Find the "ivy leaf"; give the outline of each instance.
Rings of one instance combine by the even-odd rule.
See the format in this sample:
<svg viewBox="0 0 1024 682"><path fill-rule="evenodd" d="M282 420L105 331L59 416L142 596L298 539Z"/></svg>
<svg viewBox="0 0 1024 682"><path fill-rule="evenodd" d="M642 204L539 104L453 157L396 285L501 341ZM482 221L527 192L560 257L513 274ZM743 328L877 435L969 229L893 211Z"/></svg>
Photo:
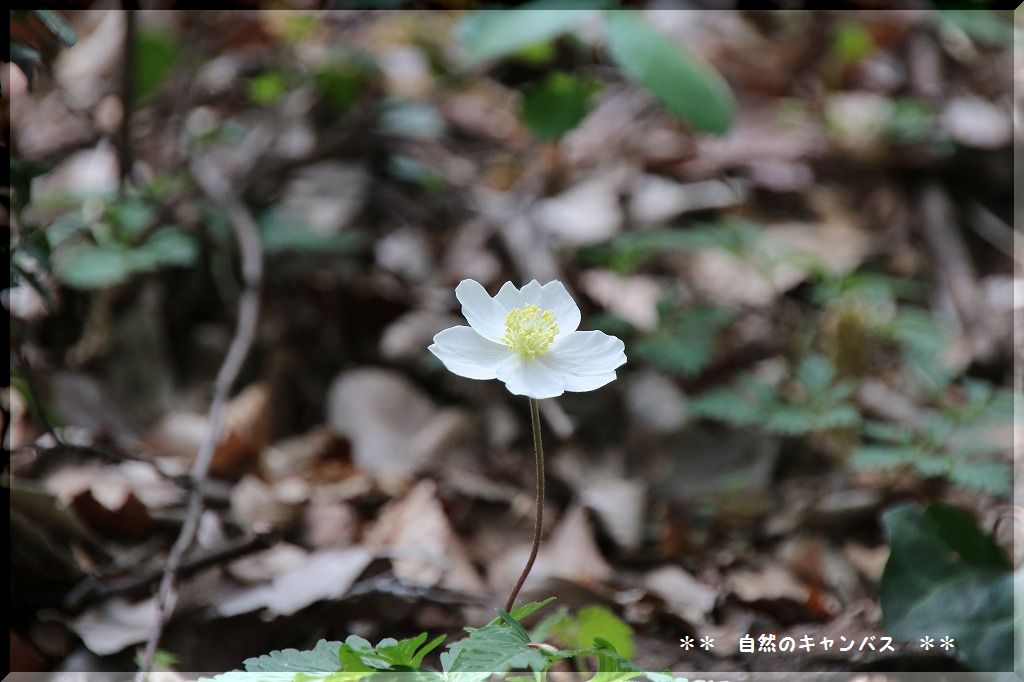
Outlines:
<svg viewBox="0 0 1024 682"><path fill-rule="evenodd" d="M635 12L626 10L606 11L609 46L612 57L628 76L652 92L671 112L690 124L696 131L718 134L726 132L732 124L735 106L732 94L724 80L714 71L691 56L680 46L656 30Z"/></svg>
<svg viewBox="0 0 1024 682"><path fill-rule="evenodd" d="M1012 671L1014 662L1014 588L1012 567L999 546L979 529L973 517L967 511L932 502L924 510L915 505L905 505L889 511L883 520L892 550L880 584L880 599L887 631L896 636L908 640L929 636L951 635L956 641L956 655L978 671Z"/></svg>

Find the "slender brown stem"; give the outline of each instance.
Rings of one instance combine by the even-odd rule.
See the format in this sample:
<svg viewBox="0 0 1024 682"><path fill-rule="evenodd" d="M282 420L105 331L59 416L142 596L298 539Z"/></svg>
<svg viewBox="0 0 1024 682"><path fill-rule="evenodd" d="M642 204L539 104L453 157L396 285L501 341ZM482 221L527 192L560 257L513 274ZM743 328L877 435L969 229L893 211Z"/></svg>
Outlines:
<svg viewBox="0 0 1024 682"><path fill-rule="evenodd" d="M534 442L537 487L536 496L536 515L533 544L529 558L522 573L508 599L505 610L511 612L517 597L533 566L539 550L543 523L544 493L544 462L538 400L530 398L530 408Z"/></svg>

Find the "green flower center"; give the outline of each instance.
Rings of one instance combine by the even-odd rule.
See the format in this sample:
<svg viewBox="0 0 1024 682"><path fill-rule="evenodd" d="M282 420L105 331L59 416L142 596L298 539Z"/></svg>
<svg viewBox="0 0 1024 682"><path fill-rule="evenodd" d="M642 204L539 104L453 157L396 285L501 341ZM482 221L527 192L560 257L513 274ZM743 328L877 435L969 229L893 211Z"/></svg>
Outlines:
<svg viewBox="0 0 1024 682"><path fill-rule="evenodd" d="M505 324L505 333L501 340L509 349L527 357L533 357L544 354L559 332L554 311L550 310L541 310L538 306L530 304L522 308L514 308L507 314Z"/></svg>

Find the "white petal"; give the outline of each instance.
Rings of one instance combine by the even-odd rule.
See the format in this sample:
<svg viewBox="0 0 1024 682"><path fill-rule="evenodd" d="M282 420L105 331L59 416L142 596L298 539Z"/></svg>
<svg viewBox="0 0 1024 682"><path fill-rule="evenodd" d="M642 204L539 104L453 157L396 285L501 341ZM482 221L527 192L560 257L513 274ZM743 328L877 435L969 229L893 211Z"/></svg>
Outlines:
<svg viewBox="0 0 1024 682"><path fill-rule="evenodd" d="M565 389L564 379L560 373L536 359L527 359L516 353L497 368L497 378L504 382L508 390L515 395L522 395L537 399L551 398L562 394Z"/></svg>
<svg viewBox="0 0 1024 682"><path fill-rule="evenodd" d="M589 376L563 375L565 382L565 391L578 392L591 391L601 387L616 379L616 371Z"/></svg>
<svg viewBox="0 0 1024 682"><path fill-rule="evenodd" d="M509 358L512 352L503 345L495 343L484 338L473 329L465 326L458 326L443 330L434 337L434 343L427 349L442 361L447 369L457 375L473 379L496 379L496 370L502 362Z"/></svg>
<svg viewBox="0 0 1024 682"><path fill-rule="evenodd" d="M562 283L556 279L542 286L534 279L522 288L521 293L522 297L527 303L536 305L543 310L551 310L555 312L559 333L556 339L561 338L577 330L581 320L581 314L577 305Z"/></svg>
<svg viewBox="0 0 1024 682"><path fill-rule="evenodd" d="M626 362L623 342L616 337L608 335L600 331L577 331L555 340L543 359L545 364L564 374L580 377L588 377L607 374Z"/></svg>
<svg viewBox="0 0 1024 682"><path fill-rule="evenodd" d="M506 311L510 311L515 308L520 308L524 307L526 303L518 288L513 285L512 282L506 282L500 289L494 298L505 307Z"/></svg>
<svg viewBox="0 0 1024 682"><path fill-rule="evenodd" d="M489 296L483 286L474 280L466 279L460 282L455 291L456 297L462 306L462 312L472 328L482 336L498 344L504 334L506 311L500 303Z"/></svg>

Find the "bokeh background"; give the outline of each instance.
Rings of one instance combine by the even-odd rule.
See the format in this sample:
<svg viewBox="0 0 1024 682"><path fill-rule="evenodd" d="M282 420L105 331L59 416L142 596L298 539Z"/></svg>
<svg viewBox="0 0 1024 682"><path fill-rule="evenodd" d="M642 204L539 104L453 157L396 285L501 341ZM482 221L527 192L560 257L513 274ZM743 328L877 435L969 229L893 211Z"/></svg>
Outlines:
<svg viewBox="0 0 1024 682"><path fill-rule="evenodd" d="M154 589L186 515L189 470L207 430L215 377L238 324L243 270L232 223L252 219L264 252L257 331L226 406L196 540L183 559L176 607L159 645L159 668L228 671L249 656L357 634L372 640L427 631L452 634L490 619L518 575L530 546L534 486L528 404L496 383L454 377L425 350L435 332L462 321L452 290L465 277L487 286L561 279L583 309L583 327L623 337L629 362L610 386L541 403L549 474L545 542L523 596L588 615L547 621L548 637L571 639L585 628L605 633L647 670L1006 670L1011 666L1013 539L1022 512L1012 504L1014 314L1022 298L1012 209L1016 16L988 10L693 12L650 3L625 11L239 11L11 11L11 43L3 90L12 175L5 205L10 226L11 379L3 401L11 509L11 646L13 670L131 670L156 617ZM737 654L739 636L896 637L896 652L817 650L774 656ZM956 636L956 650L921 649L920 636ZM713 651L678 646L688 636L716 638Z"/></svg>

